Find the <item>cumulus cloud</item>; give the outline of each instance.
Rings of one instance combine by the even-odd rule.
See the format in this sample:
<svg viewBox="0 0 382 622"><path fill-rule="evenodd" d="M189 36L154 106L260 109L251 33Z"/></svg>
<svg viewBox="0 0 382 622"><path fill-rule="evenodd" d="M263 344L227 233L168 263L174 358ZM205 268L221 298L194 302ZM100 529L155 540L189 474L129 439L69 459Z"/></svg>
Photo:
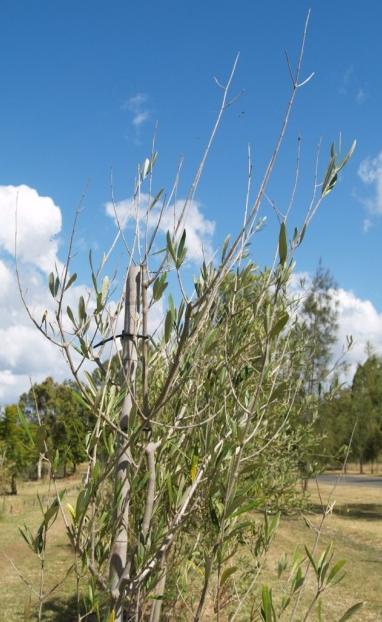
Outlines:
<svg viewBox="0 0 382 622"><path fill-rule="evenodd" d="M349 369L347 373L347 380L351 380L358 364L364 361L366 357L366 347L368 342L371 344L377 354L382 356L382 314L378 311L370 300L364 300L359 298L351 291L339 289L336 294L338 302L338 318L339 326L338 337L339 344L346 344L346 337L350 334L353 338L353 346L347 354L346 359L349 365ZM339 348L335 354L339 354Z"/></svg>
<svg viewBox="0 0 382 622"><path fill-rule="evenodd" d="M50 197L44 197L39 195L36 190L25 185L17 186L0 186L0 249L11 255L15 253L15 237L16 215L17 210L17 252L20 260L33 264L45 272L49 272L57 261L57 256L59 241L57 237L61 230L62 224L61 210Z"/></svg>
<svg viewBox="0 0 382 622"><path fill-rule="evenodd" d="M371 214L382 214L382 151L374 158L366 158L361 163L358 170L358 174L363 183L371 188L371 196L362 199L362 202Z"/></svg>
<svg viewBox="0 0 382 622"><path fill-rule="evenodd" d="M40 196L36 190L25 185L17 186L0 186L0 342L2 346L0 350L0 405L17 400L20 394L29 388L30 380L39 382L49 375L63 380L68 375L66 366L61 353L38 332L29 319L21 301L17 286L14 262L15 244L15 218L17 206L17 252L23 290L27 295L30 310L37 320L41 317L46 309L51 310L52 300L48 292L47 275L57 265L59 269L62 265L58 258L59 236L62 225L61 211L52 198Z"/></svg>
<svg viewBox="0 0 382 622"><path fill-rule="evenodd" d="M65 379L68 375L67 369L62 356L56 347L45 339L32 324L26 313L17 290L14 266L4 260L0 260L0 342L2 346L0 350L0 405L18 400L19 395L30 387L30 377L33 382L38 382L51 375L58 379ZM38 320L46 309L50 310L51 303L49 298L46 275L34 267L21 264L20 268L23 280L23 288L28 291L28 302L31 312Z"/></svg>
<svg viewBox="0 0 382 622"><path fill-rule="evenodd" d="M201 210L201 204L195 200L189 202L180 229L180 233L186 228L186 246L188 250L188 259L198 263L205 258L210 259L213 254L212 238L216 223L205 218ZM124 229L138 218L143 227L146 222L146 215L149 205L149 195L141 193L139 206L135 200L130 198L119 202L114 205L110 202L105 205L106 214ZM159 225L159 231L165 233L174 229L174 224L180 216L185 204L185 200L180 199L164 210ZM157 224L162 205L158 201L154 208L149 211L147 218L148 230L153 231Z"/></svg>

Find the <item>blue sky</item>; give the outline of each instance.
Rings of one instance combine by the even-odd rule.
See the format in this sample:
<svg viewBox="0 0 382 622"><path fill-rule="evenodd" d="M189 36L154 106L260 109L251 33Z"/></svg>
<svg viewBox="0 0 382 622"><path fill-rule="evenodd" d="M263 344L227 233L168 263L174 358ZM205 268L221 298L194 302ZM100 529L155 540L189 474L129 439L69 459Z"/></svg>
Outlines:
<svg viewBox="0 0 382 622"><path fill-rule="evenodd" d="M345 295L351 296L354 323L367 322L373 313L371 339L382 326L382 290L380 283L382 212L382 155L382 135L380 117L382 108L381 37L382 4L369 0L361 3L340 1L258 2L239 0L133 2L89 0L60 2L3 0L0 10L0 73L3 91L0 102L0 187L25 185L51 200L52 227L44 229L46 220L35 220L35 248L55 234L56 246L49 251L62 259L75 207L83 190L88 183L76 244L76 267L83 283L87 283L86 248L102 249L113 236L114 223L105 213L105 205L110 199L110 172L112 168L117 201L130 197L137 164L148 155L156 122L159 158L154 177L155 189L171 187L180 155L185 158L178 196L185 196L216 114L220 92L212 77L225 81L237 52L241 52L231 94L243 94L227 111L196 197L202 219L216 224L209 243L216 248L228 232L237 230L241 220L246 184L247 144L251 142L256 184L271 153L290 91L290 81L284 51L295 61L308 8L312 9L302 76L316 75L299 93L283 149L268 195L284 210L293 184L297 136L302 136L301 180L291 225L300 225L311 194L317 143L322 140L322 173L331 142L341 137L345 150L356 137L358 146L335 191L322 206L297 257L297 270L312 273L321 257ZM268 216L268 227L254 240L253 257L260 266L270 261L276 231L274 214L266 203L262 213ZM8 237L0 235L0 259L8 271L12 254ZM12 360L0 360L0 373L16 373L20 352ZM42 254L34 250L35 268L44 271ZM0 215L10 217L0 195ZM7 318L13 313L7 302Z"/></svg>

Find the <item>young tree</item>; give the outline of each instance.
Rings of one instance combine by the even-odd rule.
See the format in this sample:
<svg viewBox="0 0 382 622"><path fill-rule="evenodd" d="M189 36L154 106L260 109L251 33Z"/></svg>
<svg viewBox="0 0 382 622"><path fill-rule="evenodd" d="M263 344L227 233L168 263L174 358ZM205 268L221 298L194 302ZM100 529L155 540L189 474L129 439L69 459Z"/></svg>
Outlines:
<svg viewBox="0 0 382 622"><path fill-rule="evenodd" d="M195 195L213 140L229 102L228 94L236 64L222 92L222 101L212 133L184 205L177 211L172 203L177 181L171 193L152 192L152 172L157 155L154 151L139 168L133 198L136 219L133 239L128 241L119 228L118 235L127 251L127 267L124 290L119 301L112 299L110 278L104 275L108 252L97 269L91 261L93 291L78 300L78 310L65 305L66 293L76 278L69 273L72 250L72 237L64 270L50 274L49 287L55 310L45 325L32 317L37 328L63 349L84 405L96 420L86 445L89 463L87 480L66 522L75 557L77 580L85 571L89 574L88 610L115 621L181 619L185 608L196 622L201 619L209 599L219 621L224 609L233 621L252 600L252 592L277 525L278 515L268 516L276 508L270 492L272 484L263 467L273 471L279 492L288 489L295 466L294 455L302 432L294 424L302 374L297 374L290 318L296 315L287 288L294 267L293 257L317 208L332 189L351 152L339 163L333 148L322 184L315 184L314 199L299 230L289 240L287 230L289 211L282 215L278 233L276 258L270 268L260 273L246 257L250 241L259 228L259 210L281 147L296 94L302 85L300 75L306 28L286 113L275 148L251 203L251 162L243 225L235 238L225 240L219 257L204 262L191 288L185 269L187 258L187 236L185 216ZM155 334L149 332L150 311L163 299L165 290L169 290L162 326ZM248 567L234 567L229 560L244 541L249 555ZM97 365L97 376L81 373L83 366ZM263 514L262 522L248 512L255 507ZM160 237L164 221L169 223L165 241ZM122 333L117 317L124 312ZM190 589L190 579L197 585L196 593ZM156 209L157 219L150 227Z"/></svg>

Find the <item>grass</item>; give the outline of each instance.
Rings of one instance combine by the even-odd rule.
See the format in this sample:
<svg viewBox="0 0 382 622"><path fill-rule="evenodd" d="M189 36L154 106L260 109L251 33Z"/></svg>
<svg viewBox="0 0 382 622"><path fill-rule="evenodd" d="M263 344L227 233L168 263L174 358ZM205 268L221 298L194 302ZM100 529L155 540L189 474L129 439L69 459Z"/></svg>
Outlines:
<svg viewBox="0 0 382 622"><path fill-rule="evenodd" d="M319 546L319 552L333 540L335 547L335 559L347 559L345 579L324 597L322 620L326 622L336 622L347 608L358 601L366 601L364 608L352 619L356 622L382 622L382 592L380 586L382 571L382 489L360 485L338 485L334 497L336 501L332 514L325 520ZM35 531L41 521L41 515L36 497L37 492L47 501L54 492L51 484L34 482L19 485L20 493L17 497L4 497L0 499L0 622L32 621L36 619L36 599L31 590L20 578L20 571L28 583L38 590L39 578L39 568L38 561L19 534L18 527L26 523ZM275 584L277 561L284 552L291 556L297 546L303 552L303 545L313 546L314 530L308 528L302 518L289 518L282 520L272 548L267 558L263 582ZM64 523L59 516L50 533L46 569L46 592L64 577L66 570L72 561L72 552L67 542ZM69 622L74 619L75 608L70 600L75 592L75 577L71 574L57 589L45 608L44 621ZM320 503L326 503L332 489L328 484L320 484L319 492L314 484L310 484L309 492L313 510L307 515L313 526L317 526L320 520ZM58 481L58 489L66 488L66 502L73 502L80 486L80 477ZM309 595L309 586L314 584L311 576L304 597L306 603ZM246 620L244 611L239 620ZM315 612L310 619L317 620ZM215 618L207 614L206 620Z"/></svg>
<svg viewBox="0 0 382 622"><path fill-rule="evenodd" d="M35 613L38 609L37 600L31 589L39 590L40 572L39 560L29 548L21 536L18 527L27 524L34 534L43 519L37 499L37 492L45 505L53 499L54 489L52 484L32 482L18 485L19 494L15 496L2 497L0 501L0 604L0 622L36 620ZM44 588L45 594L64 578L66 572L73 560L73 555L67 541L64 523L60 515L48 533L48 542ZM67 600L72 597L75 590L75 579L73 573L56 589L49 600L54 599L55 602L47 603L44 620L67 622L73 619L65 610ZM57 482L58 490L66 489L65 501L73 503L77 495L80 482L80 478L69 478Z"/></svg>
<svg viewBox="0 0 382 622"><path fill-rule="evenodd" d="M310 528L302 517L283 517L271 548L267 554L257 589L264 585L271 587L276 603L280 601L287 584L286 578L287 572L279 579L277 575L278 561L286 554L290 562L297 549L301 558L305 556L304 544L312 551L315 542L316 532L321 522L322 510L329 499L336 502L331 513L324 521L315 557L317 559L327 546L333 543L334 549L333 564L340 560L346 560L346 575L342 582L331 588L322 596L320 619L316 605L309 618L310 621L337 622L349 607L360 601L365 603L362 609L351 618L354 622L382 622L382 596L380 586L382 566L382 489L360 485L355 486L339 485L332 496L332 486L324 484L317 489L315 483L309 483L310 510L304 514L311 526ZM313 573L310 569L294 622L301 622L314 595L316 586ZM247 603L236 620L240 621L249 620L248 609L252 603ZM246 554L241 551L233 564L238 565L238 556L243 567L247 565ZM291 619L292 607L290 607L282 619L286 621ZM211 620L215 619L212 605L206 619ZM229 621L230 617L228 611L222 619ZM252 600L256 599L256 594L252 594Z"/></svg>
<svg viewBox="0 0 382 622"><path fill-rule="evenodd" d="M333 498L336 502L331 515L325 519L317 551L322 552L329 543L334 542L334 560L345 559L347 562L345 566L346 575L343 581L327 592L323 599L322 619L329 622L338 620L347 608L359 601L364 601L365 605L351 620L362 622L373 622L382 621L382 596L380 587L382 572L382 489L360 485L356 486L338 485ZM268 577L272 578L272 570L277 566L277 561L283 552L291 555L297 546L302 552L304 544L311 548L315 539L314 530L308 528L302 519L292 519L284 518L281 522L274 544L268 559ZM319 512L321 501L325 504L331 495L332 486L319 484L319 492L312 484L310 492L313 512L306 515L313 527L318 527L321 519ZM308 586L313 584L313 576L309 577ZM312 615L312 620L318 619Z"/></svg>

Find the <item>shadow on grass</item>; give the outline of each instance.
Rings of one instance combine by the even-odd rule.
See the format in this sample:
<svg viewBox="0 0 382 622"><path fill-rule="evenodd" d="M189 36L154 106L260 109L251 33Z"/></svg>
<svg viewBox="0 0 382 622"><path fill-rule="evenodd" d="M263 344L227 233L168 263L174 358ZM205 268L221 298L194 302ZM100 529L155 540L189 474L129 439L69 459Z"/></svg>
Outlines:
<svg viewBox="0 0 382 622"><path fill-rule="evenodd" d="M78 619L77 614L77 607L76 598L75 596L71 598L54 598L46 602L44 606L44 613L43 618L44 622L77 622ZM82 618L85 622L96 622L97 619L94 613ZM81 615L84 615L85 611L81 611Z"/></svg>
<svg viewBox="0 0 382 622"><path fill-rule="evenodd" d="M370 521L382 519L382 504L373 504L375 503L363 504L356 503L352 504L349 504L334 506L333 511L334 514L347 518L356 518L370 520ZM315 513L322 514L322 507L318 504L311 504L310 509Z"/></svg>

